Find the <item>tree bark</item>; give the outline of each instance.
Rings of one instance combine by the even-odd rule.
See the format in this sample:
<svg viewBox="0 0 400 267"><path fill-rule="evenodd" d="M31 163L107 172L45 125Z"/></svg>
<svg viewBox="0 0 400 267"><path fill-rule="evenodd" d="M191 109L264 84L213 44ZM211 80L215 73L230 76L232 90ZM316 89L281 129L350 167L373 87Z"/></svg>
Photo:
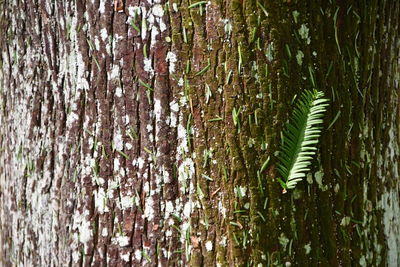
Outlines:
<svg viewBox="0 0 400 267"><path fill-rule="evenodd" d="M399 82L400 64L400 2L387 0L355 1L286 1L226 0L202 1L155 0L31 1L0 1L0 64L0 262L2 266L356 266L400 266L399 134L400 128ZM292 102L303 90L312 88L324 91L330 101L319 146L319 152L305 181L284 195L278 182L276 168L281 132L293 108ZM265 170L260 169L268 161Z"/></svg>

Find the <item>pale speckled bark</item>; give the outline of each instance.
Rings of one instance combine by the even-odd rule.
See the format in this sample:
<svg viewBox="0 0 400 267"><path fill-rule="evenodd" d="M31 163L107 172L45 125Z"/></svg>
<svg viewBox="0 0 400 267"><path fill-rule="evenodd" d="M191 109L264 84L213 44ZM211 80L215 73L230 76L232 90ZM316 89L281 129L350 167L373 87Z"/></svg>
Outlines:
<svg viewBox="0 0 400 267"><path fill-rule="evenodd" d="M400 117L399 94L399 1L362 1L265 1L245 0L185 1L142 0L118 1L0 1L1 50L0 93L0 264L6 266L216 266L269 266L273 265L312 266L396 266L400 265L399 134ZM324 91L331 100L318 154L307 182L299 184L298 189L283 196L276 178L274 153L279 147L281 129L290 112L292 98L306 88L316 88ZM264 172L258 172L269 156L270 162ZM122 3L119 9L113 3Z"/></svg>

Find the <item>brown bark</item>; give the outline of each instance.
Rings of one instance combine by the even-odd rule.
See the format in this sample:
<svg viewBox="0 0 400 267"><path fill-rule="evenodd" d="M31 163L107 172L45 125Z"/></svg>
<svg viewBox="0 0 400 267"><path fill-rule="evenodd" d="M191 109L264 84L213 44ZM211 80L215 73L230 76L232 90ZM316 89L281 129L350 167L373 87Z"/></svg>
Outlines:
<svg viewBox="0 0 400 267"><path fill-rule="evenodd" d="M116 0L70 1L0 1L0 49L1 53L0 86L0 264L6 266L186 266L291 266L396 266L400 265L399 134L400 117L399 94L399 1L296 1L217 0L213 1ZM318 156L307 179L293 191L283 195L277 179L275 152L279 149L280 132L292 109L291 103L296 95L309 88L321 89L331 99L322 133ZM265 171L259 169L269 157L269 162Z"/></svg>

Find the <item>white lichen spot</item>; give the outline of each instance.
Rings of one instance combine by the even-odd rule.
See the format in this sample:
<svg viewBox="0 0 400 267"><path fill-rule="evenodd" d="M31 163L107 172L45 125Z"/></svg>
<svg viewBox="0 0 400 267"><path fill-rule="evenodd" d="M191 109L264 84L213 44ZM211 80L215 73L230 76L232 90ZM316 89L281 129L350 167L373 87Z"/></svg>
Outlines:
<svg viewBox="0 0 400 267"><path fill-rule="evenodd" d="M100 14L104 14L105 10L105 4L106 0L100 0L99 9Z"/></svg>
<svg viewBox="0 0 400 267"><path fill-rule="evenodd" d="M129 252L127 254L123 254L121 255L121 259L126 262L129 262L130 255Z"/></svg>
<svg viewBox="0 0 400 267"><path fill-rule="evenodd" d="M164 16L164 10L162 5L161 4L157 4L153 6L152 10L152 14L157 17L161 17Z"/></svg>
<svg viewBox="0 0 400 267"><path fill-rule="evenodd" d="M301 14L296 10L295 10L292 12L293 18L296 24L298 21L298 16Z"/></svg>
<svg viewBox="0 0 400 267"><path fill-rule="evenodd" d="M95 36L95 37L94 41L96 50L99 51L100 49L100 42L98 36Z"/></svg>
<svg viewBox="0 0 400 267"><path fill-rule="evenodd" d="M144 61L144 69L148 74L149 72L149 74L151 78L154 74L154 71L152 67L152 62L151 58L145 58Z"/></svg>
<svg viewBox="0 0 400 267"><path fill-rule="evenodd" d="M140 156L137 160L137 164L140 170L141 169L142 169L144 165L145 162Z"/></svg>
<svg viewBox="0 0 400 267"><path fill-rule="evenodd" d="M120 200L121 208L121 209L126 210L124 209L132 208L134 204L134 198L131 196L125 196L121 197L121 202Z"/></svg>
<svg viewBox="0 0 400 267"><path fill-rule="evenodd" d="M257 141L253 138L249 138L248 141L248 145L250 148L254 146L256 142Z"/></svg>
<svg viewBox="0 0 400 267"><path fill-rule="evenodd" d="M154 202L152 197L151 196L147 198L146 197L146 201L144 211L144 217L148 219L149 221L153 220L154 216L154 207L153 209Z"/></svg>
<svg viewBox="0 0 400 267"><path fill-rule="evenodd" d="M161 106L161 101L159 99L155 99L154 102L154 112L156 120L157 121L159 121L161 118L162 107Z"/></svg>
<svg viewBox="0 0 400 267"><path fill-rule="evenodd" d="M128 143L126 143L125 146L127 150L131 150L133 148L132 144Z"/></svg>
<svg viewBox="0 0 400 267"><path fill-rule="evenodd" d="M306 244L305 243L304 247L306 255L308 255L311 251L311 242L310 242Z"/></svg>
<svg viewBox="0 0 400 267"><path fill-rule="evenodd" d="M104 188L100 188L96 191L94 191L94 194L95 206L100 214L103 214L104 212L108 212L109 210L106 204L107 204L107 196L104 190Z"/></svg>
<svg viewBox="0 0 400 267"><path fill-rule="evenodd" d="M195 171L194 165L194 161L190 158L185 158L178 168L178 181L179 179L181 186L180 190L185 193L188 188L184 186L187 183L186 180L190 180L193 176ZM179 146L181 147L178 147L180 153L186 149L188 147Z"/></svg>
<svg viewBox="0 0 400 267"><path fill-rule="evenodd" d="M140 14L141 11L139 7L137 6L129 6L128 8L128 12L129 16L133 18Z"/></svg>
<svg viewBox="0 0 400 267"><path fill-rule="evenodd" d="M70 126L76 121L79 119L79 115L77 113L73 112L72 112L68 114L67 119L67 123L66 121L67 127L68 129L69 127Z"/></svg>
<svg viewBox="0 0 400 267"><path fill-rule="evenodd" d="M286 246L288 245L290 240L286 237L284 233L281 233L281 234L278 238L280 245L284 248L282 249L286 250Z"/></svg>
<svg viewBox="0 0 400 267"><path fill-rule="evenodd" d="M107 237L108 235L108 229L105 227L103 228L101 233L102 237Z"/></svg>
<svg viewBox="0 0 400 267"><path fill-rule="evenodd" d="M160 19L161 20L159 26L161 32L164 32L167 28L166 24Z"/></svg>
<svg viewBox="0 0 400 267"><path fill-rule="evenodd" d="M153 126L150 124L149 123L146 127L146 128L148 132L152 132L153 130Z"/></svg>
<svg viewBox="0 0 400 267"><path fill-rule="evenodd" d="M163 178L163 182L166 184L171 183L170 175L169 172L165 171L162 173L164 174Z"/></svg>
<svg viewBox="0 0 400 267"><path fill-rule="evenodd" d="M308 172L310 173L307 173L306 180L309 184L313 184L313 180L312 173Z"/></svg>
<svg viewBox="0 0 400 267"><path fill-rule="evenodd" d="M368 266L366 259L367 258L363 255L362 257L361 255L359 262L360 266L364 267Z"/></svg>
<svg viewBox="0 0 400 267"><path fill-rule="evenodd" d="M113 40L113 42L114 40L116 44L117 42L124 39L124 36L117 34L115 34Z"/></svg>
<svg viewBox="0 0 400 267"><path fill-rule="evenodd" d="M157 41L157 37L159 33L159 30L154 26L152 26L151 31L151 47L154 47Z"/></svg>
<svg viewBox="0 0 400 267"><path fill-rule="evenodd" d="M73 262L76 262L74 263L78 262L81 257L81 253L77 250L74 250L72 253L72 256Z"/></svg>
<svg viewBox="0 0 400 267"><path fill-rule="evenodd" d="M239 187L240 193L240 195L241 197L246 196L247 188L242 186Z"/></svg>
<svg viewBox="0 0 400 267"><path fill-rule="evenodd" d="M226 209L223 205L223 203L224 202L220 201L218 203L218 210L221 215L225 218L226 216Z"/></svg>
<svg viewBox="0 0 400 267"><path fill-rule="evenodd" d="M181 226L182 231L186 231L190 228L190 224L188 222L184 222Z"/></svg>
<svg viewBox="0 0 400 267"><path fill-rule="evenodd" d="M104 43L107 39L108 37L107 29L104 28L100 30L100 34L101 38L103 41Z"/></svg>
<svg viewBox="0 0 400 267"><path fill-rule="evenodd" d="M121 133L118 131L114 136L113 141L115 149L121 151L123 150L123 142Z"/></svg>
<svg viewBox="0 0 400 267"><path fill-rule="evenodd" d="M298 64L299 65L301 66L303 61L304 55L304 53L300 50L299 49L296 55L296 59Z"/></svg>
<svg viewBox="0 0 400 267"><path fill-rule="evenodd" d="M109 184L109 186L107 192L107 198L109 198L110 199L114 197L113 194L114 194L114 190L118 188L120 186L118 182L119 181L112 180L108 182Z"/></svg>
<svg viewBox="0 0 400 267"><path fill-rule="evenodd" d="M268 43L266 50L266 53L265 54L268 61L271 62L273 61L273 54L274 48L274 44L275 43L272 42Z"/></svg>
<svg viewBox="0 0 400 267"><path fill-rule="evenodd" d="M143 191L146 193L149 193L150 191L150 186L148 182L146 182L143 187Z"/></svg>
<svg viewBox="0 0 400 267"><path fill-rule="evenodd" d="M90 228L90 222L86 220L83 220L79 228L79 238L80 242L84 243L84 244L90 241L92 237L92 232Z"/></svg>
<svg viewBox="0 0 400 267"><path fill-rule="evenodd" d="M79 51L75 51L77 52L76 61L77 67L77 71L76 78L77 76L76 88L79 90L88 90L89 88L89 84L87 79L88 73L87 69L85 65L85 62L82 55Z"/></svg>
<svg viewBox="0 0 400 267"><path fill-rule="evenodd" d="M116 96L118 97L122 97L123 96L122 89L123 88L117 87L115 93Z"/></svg>
<svg viewBox="0 0 400 267"><path fill-rule="evenodd" d="M222 20L222 21L224 24L224 30L227 36L229 37L232 31L232 25L230 21L231 20L225 19Z"/></svg>
<svg viewBox="0 0 400 267"><path fill-rule="evenodd" d="M348 216L346 216L342 218L340 225L344 227L350 224L351 218Z"/></svg>
<svg viewBox="0 0 400 267"><path fill-rule="evenodd" d="M167 237L171 237L172 235L172 231L171 230L167 230L165 233L166 238Z"/></svg>
<svg viewBox="0 0 400 267"><path fill-rule="evenodd" d="M314 174L315 178L315 179L319 187L322 191L326 191L328 188L328 186L327 185L323 185L322 179L323 177L323 173L322 171L318 171Z"/></svg>
<svg viewBox="0 0 400 267"><path fill-rule="evenodd" d="M147 35L148 25L147 25L149 21L147 23L145 19L143 19L147 16L147 12L146 7L142 6L141 9L142 17L143 17L141 21L141 37L143 41L145 39ZM153 16L152 14L151 16ZM151 28L150 26L149 28Z"/></svg>
<svg viewBox="0 0 400 267"><path fill-rule="evenodd" d="M303 40L306 40L306 43L310 45L311 39L309 35L309 28L304 24L302 24L298 31L298 32L300 36Z"/></svg>
<svg viewBox="0 0 400 267"><path fill-rule="evenodd" d="M400 258L398 251L400 251L400 235L398 234L400 229L400 222L398 214L400 214L399 195L398 188L393 188L388 191L383 193L379 204L379 208L382 208L384 211L382 222L384 226L384 232L387 240L388 250L387 260L390 266L397 266L396 264L399 262ZM394 160L391 164L397 165ZM391 168L395 168L394 166Z"/></svg>
<svg viewBox="0 0 400 267"><path fill-rule="evenodd" d="M177 58L176 54L170 51L167 53L166 60L169 64L169 73L171 73L175 72L175 63L177 62Z"/></svg>
<svg viewBox="0 0 400 267"><path fill-rule="evenodd" d="M134 253L134 256L137 261L141 261L142 257L142 252L140 250L136 250Z"/></svg>
<svg viewBox="0 0 400 267"><path fill-rule="evenodd" d="M129 237L127 236L122 236L124 235L120 236L119 236L115 238L115 240L120 247L124 247L129 245L130 241Z"/></svg>
<svg viewBox="0 0 400 267"><path fill-rule="evenodd" d="M171 110L171 111L176 112L180 111L179 110L179 104L174 101L176 100L172 101L169 105L169 106Z"/></svg>
<svg viewBox="0 0 400 267"><path fill-rule="evenodd" d="M339 183L337 183L334 188L334 192L337 193L339 192L340 187Z"/></svg>
<svg viewBox="0 0 400 267"><path fill-rule="evenodd" d="M184 85L184 81L182 77L178 80L178 86L182 87Z"/></svg>
<svg viewBox="0 0 400 267"><path fill-rule="evenodd" d="M207 251L212 251L213 249L213 245L211 241L207 241L205 245Z"/></svg>
<svg viewBox="0 0 400 267"><path fill-rule="evenodd" d="M173 10L174 12L178 12L178 7L176 3L174 3L172 4Z"/></svg>
<svg viewBox="0 0 400 267"><path fill-rule="evenodd" d="M169 217L169 213L170 214L174 212L174 206L172 201L167 201L165 205L165 209L166 217Z"/></svg>
<svg viewBox="0 0 400 267"><path fill-rule="evenodd" d="M183 211L183 215L187 218L189 218L191 214L192 206L192 204L190 200L189 202L185 203L184 209Z"/></svg>
<svg viewBox="0 0 400 267"><path fill-rule="evenodd" d="M223 247L226 247L227 243L227 237L226 236L222 236L219 242L219 245Z"/></svg>
<svg viewBox="0 0 400 267"><path fill-rule="evenodd" d="M110 80L119 79L120 75L120 69L118 65L114 65L111 71L110 76Z"/></svg>

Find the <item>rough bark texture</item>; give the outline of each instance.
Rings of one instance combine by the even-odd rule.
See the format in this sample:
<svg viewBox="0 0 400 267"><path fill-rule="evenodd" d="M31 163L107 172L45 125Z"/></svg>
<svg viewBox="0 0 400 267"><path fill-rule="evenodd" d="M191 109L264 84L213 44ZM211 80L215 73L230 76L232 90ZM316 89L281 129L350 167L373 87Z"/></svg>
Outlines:
<svg viewBox="0 0 400 267"><path fill-rule="evenodd" d="M0 2L0 45L1 57L0 80L0 265L5 266L183 266L276 266L357 266L400 266L399 133L400 118L399 91L399 32L400 2L391 0L351 1L297 1L215 0L211 1L117 0L70 1L19 0ZM307 179L293 191L283 195L277 181L275 153L280 142L280 132L292 109L291 104L294 97L307 88L316 88L325 92L331 100L320 142L319 154ZM269 162L265 171L259 169L269 157Z"/></svg>

